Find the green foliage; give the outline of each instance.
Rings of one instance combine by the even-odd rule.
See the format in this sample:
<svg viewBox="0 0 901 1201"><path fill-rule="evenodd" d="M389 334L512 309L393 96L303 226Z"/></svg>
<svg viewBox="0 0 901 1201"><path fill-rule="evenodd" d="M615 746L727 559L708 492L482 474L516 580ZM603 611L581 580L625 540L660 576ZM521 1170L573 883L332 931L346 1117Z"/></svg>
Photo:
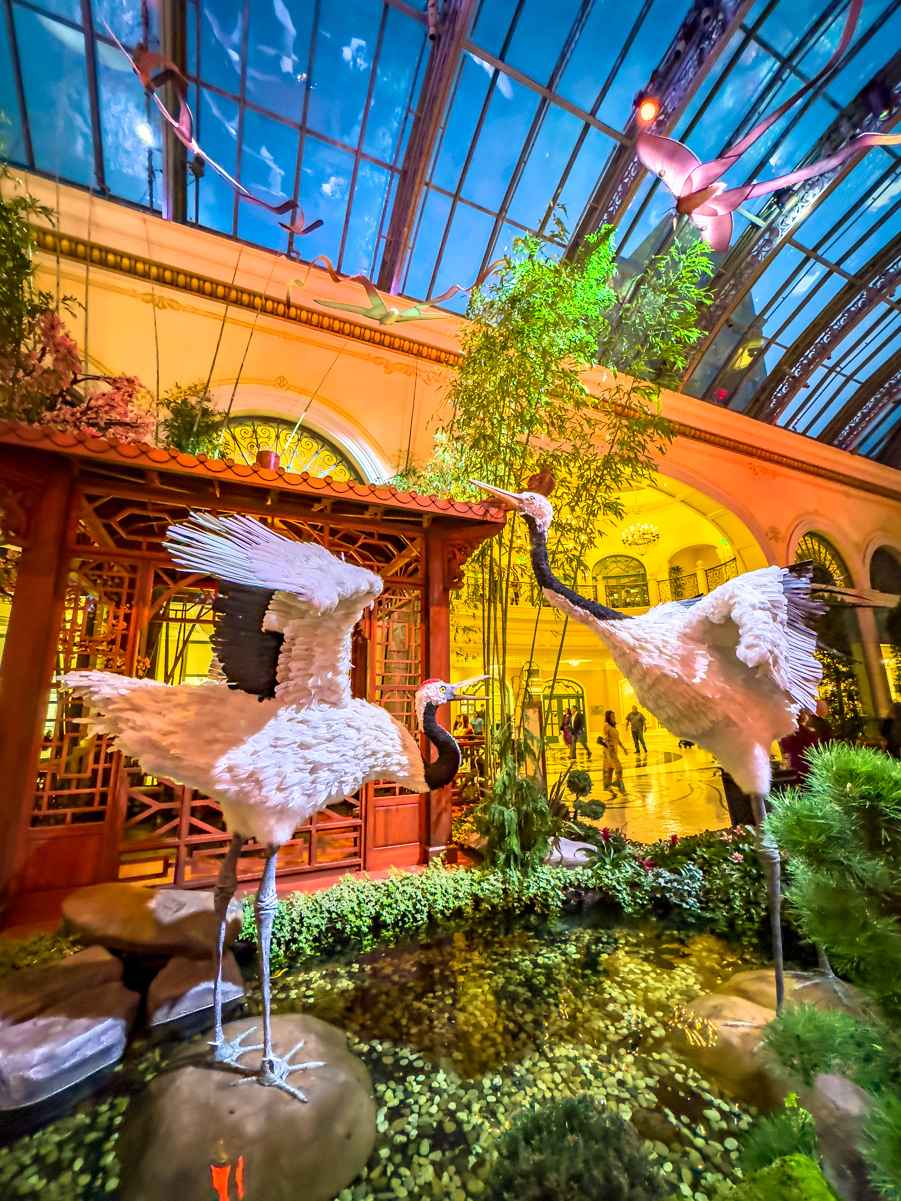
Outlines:
<svg viewBox="0 0 901 1201"><path fill-rule="evenodd" d="M591 1096L584 1094L532 1107L500 1140L498 1160L487 1183L486 1201L614 1201L661 1201L670 1195L670 1189L633 1128Z"/></svg>
<svg viewBox="0 0 901 1201"><path fill-rule="evenodd" d="M815 1123L811 1114L800 1105L796 1094L790 1092L781 1109L758 1120L744 1138L739 1161L743 1172L750 1174L758 1171L785 1157L797 1154L806 1156L813 1160L818 1160L818 1143Z"/></svg>
<svg viewBox="0 0 901 1201"><path fill-rule="evenodd" d="M202 380L187 386L174 386L160 401L165 414L159 423L161 443L168 448L195 455L204 454L211 457L215 456L220 447L223 425L223 418Z"/></svg>
<svg viewBox="0 0 901 1201"><path fill-rule="evenodd" d="M693 319L707 295L699 285L700 274L710 269L709 257L701 247L676 248L650 262L639 287L621 301L612 287L616 268L611 228L607 227L586 238L580 254L573 259L548 257L542 239L529 235L517 240L487 289L473 291L462 341L462 356L449 392L449 416L436 433L432 461L399 479L404 486L462 496L482 497L468 482L473 478L506 488L519 488L541 464L556 475L555 518L549 537L549 552L558 574L567 579L577 579L604 519L622 514L617 492L651 477L656 459L673 434L659 411L659 385L648 381L652 359L663 371L677 370L684 347L699 335ZM468 562L464 602L481 606L483 671L507 680L507 613L520 590L516 574L528 571L528 537L523 522L511 521L500 535L484 544ZM599 361L613 368L602 391L591 395L582 379L585 371ZM496 690L500 712L490 720L508 718L506 687ZM565 239L565 231L557 227L555 237Z"/></svg>
<svg viewBox="0 0 901 1201"><path fill-rule="evenodd" d="M803 1004L787 1006L778 1018L767 1026L764 1036L766 1046L794 1077L810 1086L818 1074L831 1073L846 1076L868 1091L880 1091L897 1080L892 1034L884 1025L872 1020L866 1020L841 1010L824 1010L812 1005Z"/></svg>
<svg viewBox="0 0 901 1201"><path fill-rule="evenodd" d="M811 769L802 791L789 791L776 798L768 825L787 858L789 884L787 902L805 936L826 948L836 967L846 972L887 1007L898 1011L901 999L901 764L880 752L833 743L811 752Z"/></svg>
<svg viewBox="0 0 901 1201"><path fill-rule="evenodd" d="M851 742L859 737L864 728L863 709L855 666L849 622L854 619L848 606L832 602L822 616L815 620L818 643L816 654L823 668L823 675L820 694L828 706L833 734L840 739Z"/></svg>
<svg viewBox="0 0 901 1201"><path fill-rule="evenodd" d="M889 1201L901 1201L901 1094L894 1092L879 1098L874 1105L868 1120L863 1151L869 1170L871 1180L881 1195Z"/></svg>
<svg viewBox="0 0 901 1201"><path fill-rule="evenodd" d="M813 1160L802 1154L793 1154L776 1161L728 1191L723 1200L734 1201L835 1201L835 1196L817 1164Z"/></svg>
<svg viewBox="0 0 901 1201"><path fill-rule="evenodd" d="M730 937L741 936L746 932L731 917L695 907L696 876L683 870L692 867L691 848L699 865L708 844L718 836L709 834L683 840L689 849L678 873L643 865L644 846L630 844L615 831L599 841L610 850L588 866L571 869L540 864L529 872L449 868L437 860L420 872L395 873L380 881L348 874L332 887L315 893L298 892L280 900L273 924L273 961L292 963L421 936L426 930L470 923L491 917L504 918L527 914L554 918L586 897L609 904L628 916L653 911L667 918L686 919ZM243 939L253 939L255 930L253 903L248 897L244 904ZM699 895L707 896L707 872L699 867L704 879ZM755 929L752 943L759 942ZM758 885L763 886L758 867Z"/></svg>
<svg viewBox="0 0 901 1201"><path fill-rule="evenodd" d="M83 949L82 945L74 938L59 932L48 934L41 934L25 939L0 938L0 979L19 970L40 966L67 956Z"/></svg>
<svg viewBox="0 0 901 1201"><path fill-rule="evenodd" d="M569 791L573 793L577 800L583 797L587 797L591 793L592 787L592 780L589 773L580 769L575 769L569 772L566 781L566 786Z"/></svg>
<svg viewBox="0 0 901 1201"><path fill-rule="evenodd" d="M495 738L497 773L489 795L475 815L476 827L486 840L484 852L487 865L500 869L528 872L545 859L551 837L555 834L555 820L538 771L535 736L524 728L519 739L515 738L511 720L501 724Z"/></svg>

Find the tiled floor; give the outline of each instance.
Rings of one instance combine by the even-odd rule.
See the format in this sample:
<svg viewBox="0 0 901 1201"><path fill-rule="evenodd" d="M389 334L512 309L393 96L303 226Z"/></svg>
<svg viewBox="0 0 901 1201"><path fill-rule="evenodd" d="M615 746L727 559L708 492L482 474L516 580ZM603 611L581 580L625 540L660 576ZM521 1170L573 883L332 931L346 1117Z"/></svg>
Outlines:
<svg viewBox="0 0 901 1201"><path fill-rule="evenodd" d="M698 748L679 750L675 739L663 730L647 735L648 755L641 757L639 766L633 753L623 756L625 792L603 788L602 748L595 745L592 749L592 758L589 762L583 749L578 750L579 767L588 770L594 783L592 798L602 800L607 806L603 819L596 824L620 829L630 838L646 843L673 834L686 835L729 826L729 819L719 771L712 756ZM548 762L550 778L567 763L562 755L553 755Z"/></svg>

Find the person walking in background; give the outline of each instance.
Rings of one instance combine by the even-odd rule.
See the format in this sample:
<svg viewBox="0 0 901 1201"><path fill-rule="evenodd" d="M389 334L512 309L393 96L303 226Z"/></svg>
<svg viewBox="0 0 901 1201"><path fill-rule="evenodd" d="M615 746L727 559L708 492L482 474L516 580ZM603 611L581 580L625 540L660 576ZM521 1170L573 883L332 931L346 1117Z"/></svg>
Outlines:
<svg viewBox="0 0 901 1201"><path fill-rule="evenodd" d="M563 714L560 727L562 737L565 745L570 752L570 758L574 758L575 754L572 724L572 715L571 711L568 707Z"/></svg>
<svg viewBox="0 0 901 1201"><path fill-rule="evenodd" d="M580 709L577 707L572 716L571 727L573 737L571 745L571 752L570 757L574 760L579 743L586 752L589 759L593 756L587 740L587 730L584 716Z"/></svg>
<svg viewBox="0 0 901 1201"><path fill-rule="evenodd" d="M806 709L799 714L797 729L779 742L780 750L787 765L798 778L798 783L803 782L809 771L809 765L806 758L806 751L822 742L821 735L815 724L815 715Z"/></svg>
<svg viewBox="0 0 901 1201"><path fill-rule="evenodd" d="M636 757L642 752L647 756L648 751L644 736L646 725L646 716L638 709L637 705L633 705L632 710L627 714L626 721L631 731Z"/></svg>
<svg viewBox="0 0 901 1201"><path fill-rule="evenodd" d="M604 735L604 756L603 783L605 788L610 789L614 783L620 791L624 790L620 753L622 749L622 743L617 727L615 714L611 709L605 712Z"/></svg>
<svg viewBox="0 0 901 1201"><path fill-rule="evenodd" d="M888 754L895 759L901 759L901 702L896 701L891 705L888 716L884 719L880 726L880 734L885 743L885 747Z"/></svg>
<svg viewBox="0 0 901 1201"><path fill-rule="evenodd" d="M484 715L481 711L475 714L472 720L472 725L474 734L479 737L482 736L484 728Z"/></svg>

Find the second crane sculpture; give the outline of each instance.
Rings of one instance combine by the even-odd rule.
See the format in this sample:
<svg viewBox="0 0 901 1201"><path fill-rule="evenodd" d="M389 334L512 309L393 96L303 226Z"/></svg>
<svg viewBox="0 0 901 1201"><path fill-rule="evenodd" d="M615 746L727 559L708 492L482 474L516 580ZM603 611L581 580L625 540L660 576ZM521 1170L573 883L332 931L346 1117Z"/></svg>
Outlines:
<svg viewBox="0 0 901 1201"><path fill-rule="evenodd" d="M351 694L351 646L354 626L384 589L379 575L341 560L317 544L286 539L250 517L192 514L189 522L170 527L166 546L177 565L221 580L214 606L213 647L229 687L214 681L176 686L94 670L67 673L65 683L97 710L91 722L151 774L176 780L219 801L231 840L214 892L217 921L214 990L214 1059L304 1101L305 1094L288 1080L293 1073L323 1066L320 1062L291 1062L303 1044L278 1057L273 1051L270 1018L270 954L272 923L277 905L276 862L278 849L316 813L353 794L368 781L393 781L417 794L448 785L460 766L460 751L451 734L437 723L436 710L447 702L463 699L471 680L455 685L436 679L425 681L416 693L416 711L421 729L439 754L426 764L415 739L388 711ZM243 1045L249 1030L229 1043L222 1027L221 980L227 909L237 887L237 864L243 846L253 837L265 850L265 865L255 904L263 1006L263 1046ZM256 1049L263 1052L259 1073L249 1073L238 1060Z"/></svg>
<svg viewBox="0 0 901 1201"><path fill-rule="evenodd" d="M547 535L554 516L548 496L554 483L551 473L543 470L529 480L530 490L517 493L475 481L471 482L521 514L530 533L532 570L547 602L593 630L609 649L615 664L632 685L639 701L674 735L708 749L753 801L760 854L767 875L775 970L777 1008L782 1008L784 985L781 927L780 861L778 850L762 829L771 780L770 747L795 729L800 710L815 710L822 668L814 653L817 639L809 624L825 607L811 595L809 566L763 568L727 581L706 595L684 601L664 603L633 617L580 595L553 576L548 560Z"/></svg>

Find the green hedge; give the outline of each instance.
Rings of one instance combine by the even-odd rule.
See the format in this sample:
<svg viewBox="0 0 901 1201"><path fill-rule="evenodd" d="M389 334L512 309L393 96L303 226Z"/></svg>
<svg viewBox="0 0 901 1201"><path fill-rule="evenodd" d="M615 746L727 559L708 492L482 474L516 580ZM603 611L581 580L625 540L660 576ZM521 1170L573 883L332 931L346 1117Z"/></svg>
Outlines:
<svg viewBox="0 0 901 1201"><path fill-rule="evenodd" d="M590 895L592 902L612 904L627 916L653 912L676 921L751 942L758 941L766 907L765 887L748 831L709 834L647 846L612 837L591 867L572 869L543 865L528 873L447 867L438 860L421 872L396 872L381 880L350 874L331 887L318 892L296 892L280 900L274 921L272 945L273 962L293 963L419 936L430 929L488 918L533 914L552 917ZM256 936L252 897L245 899L242 939Z"/></svg>

